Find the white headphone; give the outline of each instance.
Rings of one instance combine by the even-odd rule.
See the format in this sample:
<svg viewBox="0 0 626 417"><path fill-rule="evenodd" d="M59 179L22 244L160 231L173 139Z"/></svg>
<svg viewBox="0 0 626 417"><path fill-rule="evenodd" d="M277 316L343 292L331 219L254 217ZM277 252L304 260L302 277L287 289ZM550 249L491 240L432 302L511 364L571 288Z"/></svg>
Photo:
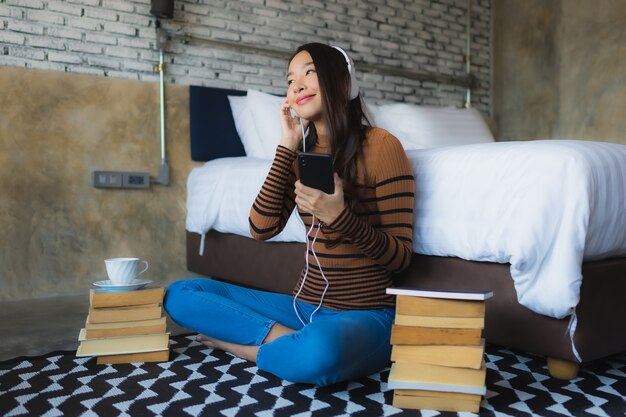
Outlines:
<svg viewBox="0 0 626 417"><path fill-rule="evenodd" d="M331 46L341 52L344 57L346 61L348 70L350 77L350 100L354 100L358 96L359 92L359 87L356 79L354 65L353 61L343 49L337 46Z"/></svg>

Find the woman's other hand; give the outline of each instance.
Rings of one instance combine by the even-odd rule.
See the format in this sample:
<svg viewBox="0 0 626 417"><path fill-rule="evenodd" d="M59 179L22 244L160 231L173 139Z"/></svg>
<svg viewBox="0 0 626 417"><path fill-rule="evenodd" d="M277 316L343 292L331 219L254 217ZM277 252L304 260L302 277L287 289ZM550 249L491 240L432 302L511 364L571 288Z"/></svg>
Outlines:
<svg viewBox="0 0 626 417"><path fill-rule="evenodd" d="M290 107L287 98L283 102L280 109L281 131L281 137L280 144L295 152L300 148L302 141L302 129L300 125L300 118L298 117L292 118L290 111ZM305 131L308 126L308 120L303 120Z"/></svg>
<svg viewBox="0 0 626 417"><path fill-rule="evenodd" d="M345 208L343 185L342 181L336 173L334 175L334 185L335 189L333 194L327 194L320 190L303 185L300 181L296 181L295 186L295 190L296 196L295 200L300 210L314 215L318 220L327 225L333 223Z"/></svg>

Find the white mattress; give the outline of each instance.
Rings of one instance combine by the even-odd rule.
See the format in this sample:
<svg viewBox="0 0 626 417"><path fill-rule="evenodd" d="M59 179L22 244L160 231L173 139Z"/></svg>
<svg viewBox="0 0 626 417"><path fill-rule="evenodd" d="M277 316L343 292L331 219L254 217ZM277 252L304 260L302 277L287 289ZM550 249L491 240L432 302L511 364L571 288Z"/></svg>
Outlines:
<svg viewBox="0 0 626 417"><path fill-rule="evenodd" d="M519 302L534 311L551 317L562 318L571 313L579 301L582 261L626 255L626 146L601 142L549 140L524 142L504 142L407 151L416 179L414 249L416 253L510 264ZM211 229L250 237L248 226L249 209L271 165L271 161L244 157L214 160L192 171L188 180L187 213L186 226L189 231L204 234ZM294 214L283 232L272 240L280 241L304 241L304 228Z"/></svg>

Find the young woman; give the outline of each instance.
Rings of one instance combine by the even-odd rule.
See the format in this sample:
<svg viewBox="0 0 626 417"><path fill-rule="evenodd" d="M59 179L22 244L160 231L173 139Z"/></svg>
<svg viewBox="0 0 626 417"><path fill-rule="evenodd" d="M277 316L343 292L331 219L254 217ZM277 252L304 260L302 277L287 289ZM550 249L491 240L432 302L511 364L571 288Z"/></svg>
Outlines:
<svg viewBox="0 0 626 417"><path fill-rule="evenodd" d="M256 239L270 239L282 230L295 207L308 230L306 263L292 295L277 294L248 289L209 279L193 279L174 283L168 290L164 306L176 323L199 332L198 340L210 347L225 350L237 356L256 362L258 367L289 381L326 385L356 378L376 372L388 365L390 358L390 330L394 316L394 299L384 291L392 285L391 274L402 270L409 264L412 251L414 180L410 165L398 140L386 131L368 126L362 109L352 62L342 49L316 43L301 45L289 62L287 77L287 95L280 112L282 135L272 166L250 212L250 231ZM299 180L296 158L301 148L306 127L306 151L333 154L335 193L329 194L304 186ZM290 109L294 109L299 117L291 118Z"/></svg>

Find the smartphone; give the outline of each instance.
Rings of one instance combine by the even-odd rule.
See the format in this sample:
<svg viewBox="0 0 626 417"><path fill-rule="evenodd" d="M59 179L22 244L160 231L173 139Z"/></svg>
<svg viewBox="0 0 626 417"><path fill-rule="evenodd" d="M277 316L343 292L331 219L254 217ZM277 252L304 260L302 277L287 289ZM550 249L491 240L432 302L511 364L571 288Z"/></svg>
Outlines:
<svg viewBox="0 0 626 417"><path fill-rule="evenodd" d="M306 152L301 152L298 157L298 164L300 177L300 181L306 186L320 190L327 194L334 194L334 180L332 154L325 154Z"/></svg>

